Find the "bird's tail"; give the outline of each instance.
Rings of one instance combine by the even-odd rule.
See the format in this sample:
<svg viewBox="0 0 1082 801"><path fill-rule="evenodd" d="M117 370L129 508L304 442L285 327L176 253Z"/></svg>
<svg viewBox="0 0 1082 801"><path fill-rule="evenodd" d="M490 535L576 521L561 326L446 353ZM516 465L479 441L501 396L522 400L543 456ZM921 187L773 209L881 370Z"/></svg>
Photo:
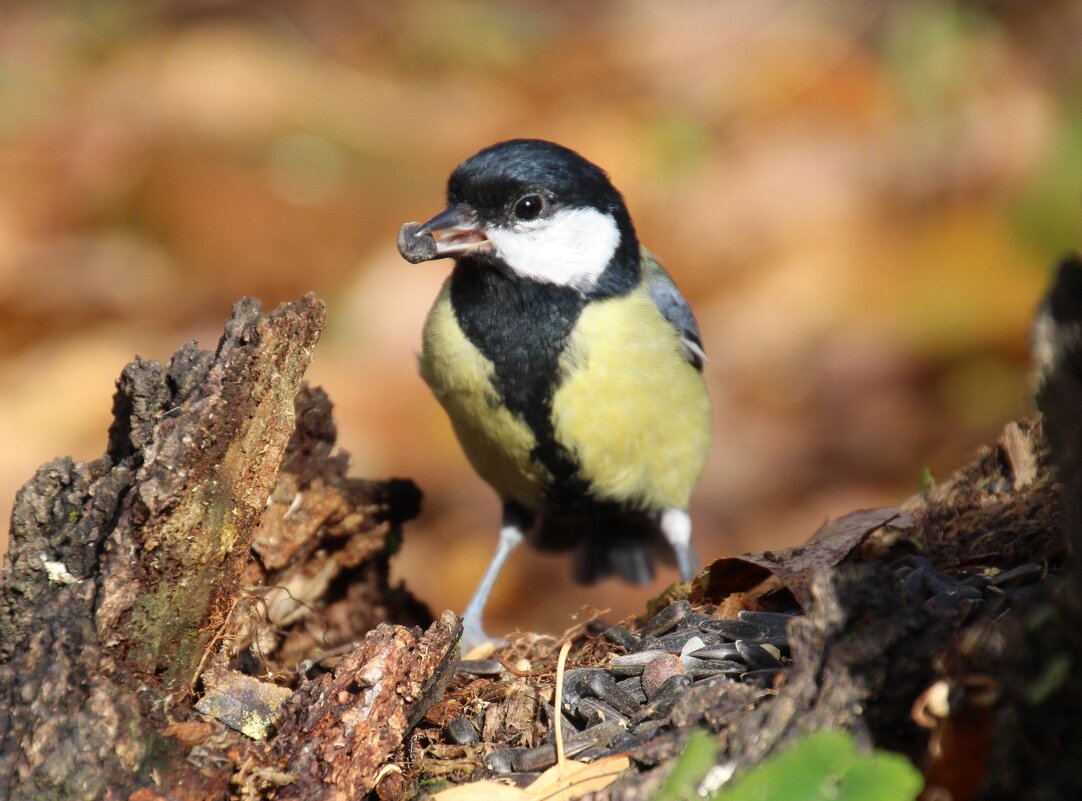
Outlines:
<svg viewBox="0 0 1082 801"><path fill-rule="evenodd" d="M672 549L664 538L653 516L634 512L616 512L602 515L558 514L545 514L531 536L531 543L540 550L555 551L573 551L573 577L577 583L592 584L613 576L634 584L645 584L652 580L655 572L654 565L659 561L670 564L674 561Z"/></svg>

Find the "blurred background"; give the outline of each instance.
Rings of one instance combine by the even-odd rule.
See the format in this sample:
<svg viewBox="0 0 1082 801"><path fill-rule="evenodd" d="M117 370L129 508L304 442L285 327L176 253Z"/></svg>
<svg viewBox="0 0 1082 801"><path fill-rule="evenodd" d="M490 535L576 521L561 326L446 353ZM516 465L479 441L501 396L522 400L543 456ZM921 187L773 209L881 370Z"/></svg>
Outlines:
<svg viewBox="0 0 1082 801"><path fill-rule="evenodd" d="M412 477L425 491L424 515L409 527L394 572L435 609L463 608L496 542L497 501L464 462L444 416L415 373L422 320L450 265L407 265L394 250L398 226L441 210L445 179L455 164L493 141L540 136L571 146L608 170L628 201L642 238L668 267L696 309L703 332L716 419L713 452L692 511L702 558L786 546L806 539L828 516L901 500L917 490L923 468L942 479L1010 420L1029 411L1028 323L1056 257L1082 243L1082 4L1071 2L798 2L794 0L681 0L677 2L308 2L216 0L49 2L7 3L0 25L0 510L40 463L63 454L90 460L104 451L114 379L134 354L163 360L190 338L212 349L235 299L252 294L269 307L313 289L328 302L328 326L309 375L335 401L341 440L359 477ZM567 560L522 551L513 556L492 600L489 629L561 631L582 603L607 610L615 620L676 577L668 568L652 588L569 587Z"/></svg>

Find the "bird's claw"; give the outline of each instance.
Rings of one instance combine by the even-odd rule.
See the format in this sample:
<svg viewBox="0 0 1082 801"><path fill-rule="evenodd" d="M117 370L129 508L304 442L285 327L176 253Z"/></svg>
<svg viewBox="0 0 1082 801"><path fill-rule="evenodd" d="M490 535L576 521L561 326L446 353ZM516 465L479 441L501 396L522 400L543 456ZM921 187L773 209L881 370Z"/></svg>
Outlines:
<svg viewBox="0 0 1082 801"><path fill-rule="evenodd" d="M463 632L459 642L461 658L480 659L487 658L495 651L507 645L507 641L502 639L489 636L484 630L479 621L463 620Z"/></svg>

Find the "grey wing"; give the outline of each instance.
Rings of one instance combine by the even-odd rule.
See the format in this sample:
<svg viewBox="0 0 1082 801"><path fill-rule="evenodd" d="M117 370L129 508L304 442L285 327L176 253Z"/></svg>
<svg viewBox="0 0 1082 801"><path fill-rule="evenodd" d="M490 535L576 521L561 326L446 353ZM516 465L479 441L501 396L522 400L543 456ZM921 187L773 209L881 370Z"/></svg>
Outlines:
<svg viewBox="0 0 1082 801"><path fill-rule="evenodd" d="M680 333L682 351L690 363L700 370L708 360L702 345L699 330L693 312L669 275L647 250L642 249L642 267L650 296L662 314Z"/></svg>

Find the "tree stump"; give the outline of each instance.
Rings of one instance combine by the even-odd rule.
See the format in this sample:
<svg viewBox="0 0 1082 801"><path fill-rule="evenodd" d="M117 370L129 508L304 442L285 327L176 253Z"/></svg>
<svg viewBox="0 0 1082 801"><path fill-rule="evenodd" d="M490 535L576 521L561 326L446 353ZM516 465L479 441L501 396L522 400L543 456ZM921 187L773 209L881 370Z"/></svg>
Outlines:
<svg viewBox="0 0 1082 801"><path fill-rule="evenodd" d="M373 705L368 686L354 672L381 673L392 656L398 660L381 693L380 720L357 726L357 738L397 715L406 726L441 675L457 636L457 619L448 615L428 632L382 625L375 637L396 647L351 646L381 620L428 625L431 614L403 590L387 586L387 560L397 541L397 526L419 511L420 493L409 481L367 482L346 477L348 456L334 451L335 432L326 395L301 383L324 323L324 304L311 295L264 315L253 299L237 302L215 353L187 344L165 365L136 358L119 378L106 454L90 464L60 458L43 466L17 496L0 594L0 798L211 798L291 781L298 742L319 742L311 720L327 682L343 690L333 700L339 712ZM339 771L351 792L364 792L374 776L340 771L341 754L322 753L303 762L308 770ZM301 694L289 688L302 681L295 667L342 661ZM272 734L284 709L296 738L277 738L273 753L255 738ZM192 707L197 695L204 711L239 730L202 720ZM379 747L367 755L378 767L387 749ZM301 790L291 798L335 797Z"/></svg>
<svg viewBox="0 0 1082 801"><path fill-rule="evenodd" d="M438 618L387 575L403 522L418 514L421 493L409 480L367 481L347 476L348 455L337 450L330 400L302 381L324 321L322 303L310 295L265 315L251 299L238 302L215 353L187 344L165 366L136 358L120 375L105 456L87 464L61 458L42 466L17 497L0 589L0 798L152 801L210 799L317 801L360 798L373 791L384 801L412 798L431 780L461 781L514 769L522 780L549 755L557 641L523 632L477 677L455 669L460 620L448 611ZM631 758L633 767L593 797L615 801L651 799L693 727L705 726L717 734L721 757L738 772L753 767L807 731L847 728L861 744L898 749L924 768L929 784L960 799L1057 798L1078 795L1080 738L1074 736L1082 695L1069 673L1082 651L1078 574L1057 592L1054 578L1065 566L1062 508L1077 548L1082 484L1077 369L1046 385L1041 403L1064 491L1053 477L1041 422L1011 423L1001 440L946 482L895 509L858 511L825 525L807 544L781 552L716 560L691 584L673 585L649 613L680 601L722 623L750 604L778 604L803 613L787 624L788 665L766 683L723 680L687 683L677 697L649 699L634 712L621 741L613 722L576 733L600 757L610 747ZM576 629L570 665L598 677L626 647L595 622ZM986 611L946 600L972 579ZM472 726L480 721L467 743L448 736L452 720ZM925 566L903 573L897 564L920 553Z"/></svg>

